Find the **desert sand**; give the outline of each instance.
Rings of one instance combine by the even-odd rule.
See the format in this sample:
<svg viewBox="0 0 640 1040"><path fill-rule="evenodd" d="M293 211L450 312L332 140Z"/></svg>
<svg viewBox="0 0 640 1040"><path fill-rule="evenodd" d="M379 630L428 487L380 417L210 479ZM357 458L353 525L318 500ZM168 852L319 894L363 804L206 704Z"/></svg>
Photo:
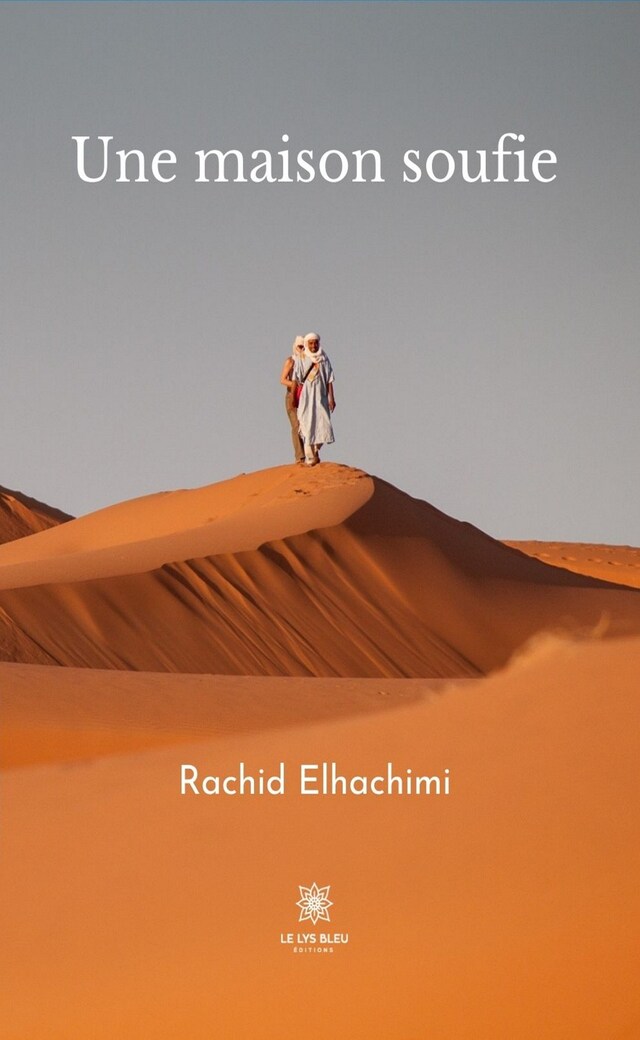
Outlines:
<svg viewBox="0 0 640 1040"><path fill-rule="evenodd" d="M640 549L628 546L614 546L599 544L532 541L510 541L505 544L553 566L559 567L572 572L591 576L630 587L640 588Z"/></svg>
<svg viewBox="0 0 640 1040"><path fill-rule="evenodd" d="M1 545L3 827L1 980L5 1036L13 1040L100 1040L119 1035L152 1040L286 1040L290 1037L419 1040L633 1040L640 1035L640 1004L636 976L640 899L638 892L640 592L541 561L543 545L509 547L358 470L325 464L311 471L281 467L198 490L149 496ZM451 795L413 797L301 796L296 788L299 764L335 760L343 773L378 773L390 760L398 770L451 775ZM284 761L289 788L283 797L180 796L180 763L219 775L237 771L239 761L272 772ZM331 924L298 924L298 885L331 885ZM282 935L326 931L349 936L330 953L294 953ZM617 559L616 548L558 547L559 557Z"/></svg>
<svg viewBox="0 0 640 1040"><path fill-rule="evenodd" d="M71 519L70 515L18 492L0 486L0 544L16 540L47 529Z"/></svg>
<svg viewBox="0 0 640 1040"><path fill-rule="evenodd" d="M81 667L247 675L366 677L436 677L481 675L505 664L513 652L538 631L606 630L608 635L640 633L640 598L635 591L544 564L358 470L332 463L316 468L282 466L200 489L150 496L107 509L0 547L0 659Z"/></svg>

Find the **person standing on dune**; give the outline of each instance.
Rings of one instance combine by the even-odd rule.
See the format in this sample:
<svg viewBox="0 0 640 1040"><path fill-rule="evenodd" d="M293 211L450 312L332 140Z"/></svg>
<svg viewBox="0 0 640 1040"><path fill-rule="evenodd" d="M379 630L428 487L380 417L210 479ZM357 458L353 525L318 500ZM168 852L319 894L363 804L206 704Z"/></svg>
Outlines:
<svg viewBox="0 0 640 1040"><path fill-rule="evenodd" d="M304 337L298 335L294 341L292 353L285 361L282 369L280 383L286 387L285 402L286 411L290 424L293 449L296 463L303 464L305 460L304 444L300 435L297 411L300 387L294 379L293 374L296 361L302 358L304 351Z"/></svg>
<svg viewBox="0 0 640 1040"><path fill-rule="evenodd" d="M303 354L294 362L293 379L301 388L297 412L300 434L304 443L306 465L315 465L320 461L319 450L323 444L334 443L334 435L331 420L331 416L336 406L334 390L334 376L330 360L320 347L320 336L316 333L310 333L305 336Z"/></svg>

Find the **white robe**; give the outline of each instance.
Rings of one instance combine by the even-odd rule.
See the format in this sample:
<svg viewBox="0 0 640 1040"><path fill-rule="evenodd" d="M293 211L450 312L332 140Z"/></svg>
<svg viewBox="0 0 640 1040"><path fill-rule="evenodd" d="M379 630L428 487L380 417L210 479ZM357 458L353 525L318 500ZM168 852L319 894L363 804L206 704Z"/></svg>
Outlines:
<svg viewBox="0 0 640 1040"><path fill-rule="evenodd" d="M320 363L317 374L313 379L307 378L303 384L297 412L301 436L306 445L317 445L333 443L334 439L328 396L328 386L335 380L330 360L325 356ZM303 356L295 361L293 377L300 383L313 364L308 358Z"/></svg>

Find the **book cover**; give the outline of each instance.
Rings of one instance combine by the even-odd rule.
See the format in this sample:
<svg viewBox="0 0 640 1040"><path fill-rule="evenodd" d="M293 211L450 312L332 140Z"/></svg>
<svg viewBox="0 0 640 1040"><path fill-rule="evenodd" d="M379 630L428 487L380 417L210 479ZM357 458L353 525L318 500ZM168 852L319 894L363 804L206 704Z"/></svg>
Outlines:
<svg viewBox="0 0 640 1040"><path fill-rule="evenodd" d="M0 678L2 754L2 1035L9 1040L286 1040L636 1040L640 1035L637 977L640 545L637 463L640 75L637 53L640 12L636 3L88 2L0 3L3 442L0 500Z"/></svg>

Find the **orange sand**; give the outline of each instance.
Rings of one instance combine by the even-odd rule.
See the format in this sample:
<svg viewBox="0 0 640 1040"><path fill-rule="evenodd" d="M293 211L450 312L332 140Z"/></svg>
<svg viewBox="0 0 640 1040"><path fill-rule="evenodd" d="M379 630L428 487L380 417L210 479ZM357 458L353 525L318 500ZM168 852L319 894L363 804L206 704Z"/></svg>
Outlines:
<svg viewBox="0 0 640 1040"><path fill-rule="evenodd" d="M0 487L0 543L10 542L47 529L71 519L69 515L21 493Z"/></svg>
<svg viewBox="0 0 640 1040"><path fill-rule="evenodd" d="M310 471L285 466L204 488L136 499L0 547L0 665L3 858L0 864L2 1035L10 1040L293 1040L636 1040L640 1035L640 993L637 984L638 893L640 593L590 574L594 561L633 586L635 549L522 545L542 563L355 469L325 464ZM394 771L451 775L451 796L301 797L296 788L299 763L328 760L346 774ZM241 762L269 773L286 762L288 791L284 797L180 797L179 764L194 763L204 773L231 774ZM299 924L298 885L331 885L331 923ZM280 935L325 931L349 935L331 954L294 954ZM577 563L575 574L547 562Z"/></svg>
<svg viewBox="0 0 640 1040"><path fill-rule="evenodd" d="M3 777L4 893L0 974L5 992L4 1035L14 1040L111 1040L115 1035L157 1040L285 1040L302 1035L317 1040L351 1037L355 1040L595 1040L638 1037L640 1017L636 943L640 924L638 802L640 639L568 643L544 637L505 672L447 689L407 681L243 679L92 673L82 684L81 673L7 664L0 666L2 686L21 708L8 716L4 736L9 747L33 739L34 763L9 770ZM302 798L293 790L282 799L182 797L178 794L179 763L193 763L212 773L232 771L239 761L272 770L282 758L294 776L298 763L336 760L345 771L379 771L390 758L399 769L452 773L450 798ZM331 884L331 923L315 928L349 934L349 944L329 954L295 954L280 943L280 933L315 930L297 923L297 885ZM48 726L55 735L56 762L39 736ZM274 704L274 717L264 729L264 704Z"/></svg>
<svg viewBox="0 0 640 1040"><path fill-rule="evenodd" d="M640 549L627 546L612 546L599 544L567 543L532 541L507 541L506 544L548 564L565 569L572 572L591 576L630 587L640 588Z"/></svg>
<svg viewBox="0 0 640 1040"><path fill-rule="evenodd" d="M240 477L208 488L157 495L125 503L0 548L0 659L97 668L254 675L435 677L480 675L504 664L515 649L539 630L604 630L608 635L640 633L640 594L632 590L546 566L374 478L345 466L326 464L311 470L289 465Z"/></svg>

